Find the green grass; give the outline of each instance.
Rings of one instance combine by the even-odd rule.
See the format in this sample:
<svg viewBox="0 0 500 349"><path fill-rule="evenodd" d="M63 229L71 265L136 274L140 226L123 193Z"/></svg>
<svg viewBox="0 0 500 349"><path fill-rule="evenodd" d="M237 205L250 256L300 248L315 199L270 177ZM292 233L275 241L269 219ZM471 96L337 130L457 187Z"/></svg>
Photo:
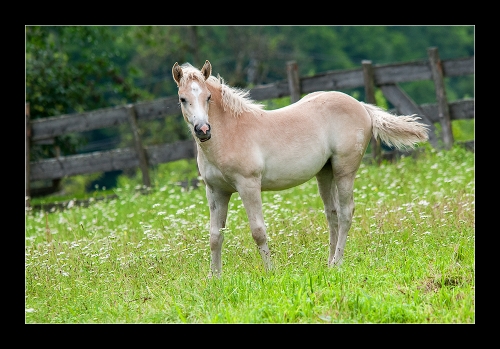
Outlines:
<svg viewBox="0 0 500 349"><path fill-rule="evenodd" d="M355 184L356 211L346 246L343 265L328 269L328 230L315 180L285 191L263 193L264 212L275 269L266 273L251 235L242 203L237 193L232 196L222 254L224 275L219 279L208 279L210 253L208 240L209 215L204 188L186 190L172 182L167 170L154 172L154 188L146 195L137 190L137 180L121 180L116 199L96 202L87 208L77 206L61 211L30 210L26 212L25 243L25 323L475 323L475 191L474 154L457 146L449 151L437 152L428 148L416 158L404 157L395 163L384 163L380 166L361 164Z"/></svg>

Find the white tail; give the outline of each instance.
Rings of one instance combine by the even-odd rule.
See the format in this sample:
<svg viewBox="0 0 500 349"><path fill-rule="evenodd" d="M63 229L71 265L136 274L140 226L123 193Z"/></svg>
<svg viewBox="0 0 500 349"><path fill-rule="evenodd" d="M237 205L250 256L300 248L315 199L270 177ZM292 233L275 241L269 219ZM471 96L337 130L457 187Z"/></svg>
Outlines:
<svg viewBox="0 0 500 349"><path fill-rule="evenodd" d="M372 128L374 137L379 138L388 145L393 146L399 149L404 149L408 147L415 148L417 143L428 141L428 125L419 122L416 120L422 119L415 114L408 116L404 115L400 116L393 115L378 106L361 102L372 118L373 127Z"/></svg>

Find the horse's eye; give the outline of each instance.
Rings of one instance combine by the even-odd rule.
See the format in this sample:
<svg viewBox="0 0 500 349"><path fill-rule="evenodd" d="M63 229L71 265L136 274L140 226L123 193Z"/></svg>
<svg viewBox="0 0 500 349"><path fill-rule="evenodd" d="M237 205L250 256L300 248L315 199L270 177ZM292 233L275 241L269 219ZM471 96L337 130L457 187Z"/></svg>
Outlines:
<svg viewBox="0 0 500 349"><path fill-rule="evenodd" d="M210 94L207 98L207 103L209 100L210 102L211 96Z"/></svg>
<svg viewBox="0 0 500 349"><path fill-rule="evenodd" d="M186 99L184 98L180 98L180 102L183 103L187 102L186 101Z"/></svg>

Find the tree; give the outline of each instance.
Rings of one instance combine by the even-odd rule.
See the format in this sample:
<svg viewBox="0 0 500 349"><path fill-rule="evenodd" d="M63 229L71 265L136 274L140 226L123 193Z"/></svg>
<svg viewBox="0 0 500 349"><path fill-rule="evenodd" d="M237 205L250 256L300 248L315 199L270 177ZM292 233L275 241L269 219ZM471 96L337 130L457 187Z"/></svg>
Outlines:
<svg viewBox="0 0 500 349"><path fill-rule="evenodd" d="M26 101L30 104L31 118L34 119L92 110L118 104L132 103L149 95L132 85L133 69L127 70L119 61L122 55L116 43L123 32L112 27L72 26L26 26ZM55 138L55 145L59 147L62 154L75 152L77 147L85 141L80 136L65 136ZM33 145L30 158L34 160L45 157L54 156L54 146Z"/></svg>

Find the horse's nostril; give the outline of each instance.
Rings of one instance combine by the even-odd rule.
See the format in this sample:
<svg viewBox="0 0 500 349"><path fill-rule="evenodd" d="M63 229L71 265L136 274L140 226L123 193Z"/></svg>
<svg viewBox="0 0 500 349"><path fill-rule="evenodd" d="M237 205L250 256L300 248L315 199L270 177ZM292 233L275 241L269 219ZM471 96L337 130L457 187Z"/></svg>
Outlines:
<svg viewBox="0 0 500 349"><path fill-rule="evenodd" d="M210 131L211 128L209 124L207 123L208 124L204 124L200 127L199 125L195 125L194 128L195 132L198 134L202 133L205 134Z"/></svg>

